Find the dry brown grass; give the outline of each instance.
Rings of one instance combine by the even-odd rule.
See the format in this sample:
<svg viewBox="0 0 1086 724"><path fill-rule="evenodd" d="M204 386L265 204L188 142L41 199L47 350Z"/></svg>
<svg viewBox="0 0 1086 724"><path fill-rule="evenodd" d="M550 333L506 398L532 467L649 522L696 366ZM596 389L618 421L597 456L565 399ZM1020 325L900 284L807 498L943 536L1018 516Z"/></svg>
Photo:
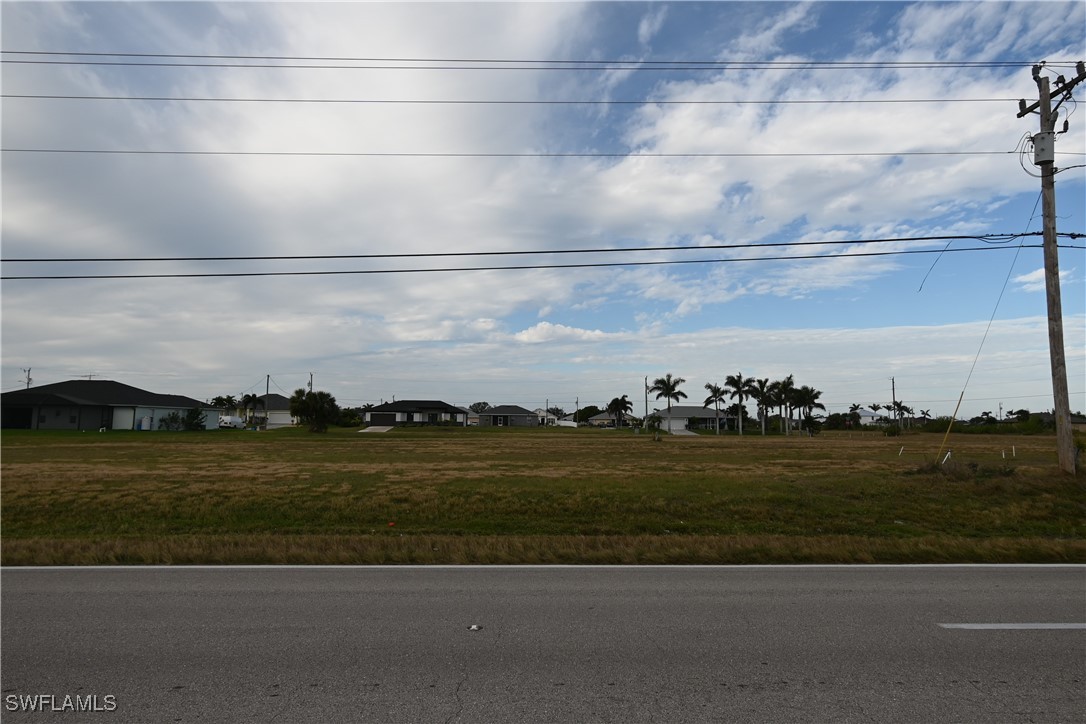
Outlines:
<svg viewBox="0 0 1086 724"><path fill-rule="evenodd" d="M952 464L933 465L941 436L826 435L815 437L709 436L663 440L611 431L413 431L376 436L345 433L315 436L289 431L261 434L3 434L0 560L6 565L118 563L724 563L1086 561L1086 494L1082 485L1057 472L1053 438L1040 436L951 436Z"/></svg>

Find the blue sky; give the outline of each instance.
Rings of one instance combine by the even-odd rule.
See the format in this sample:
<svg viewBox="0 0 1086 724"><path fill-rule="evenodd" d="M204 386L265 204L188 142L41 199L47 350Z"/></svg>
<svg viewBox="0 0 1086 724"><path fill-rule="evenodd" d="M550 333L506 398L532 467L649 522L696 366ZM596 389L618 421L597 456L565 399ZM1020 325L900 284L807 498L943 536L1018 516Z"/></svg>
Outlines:
<svg viewBox="0 0 1086 724"><path fill-rule="evenodd" d="M2 388L20 388L29 367L36 385L89 375L202 399L265 389L287 393L313 379L345 405L409 398L573 408L628 394L642 413L644 377L682 376L691 402L730 374L794 380L818 388L830 412L891 400L890 377L906 405L950 415L968 379L961 415L1052 407L1040 249L786 260L796 249L761 245L788 242L1021 233L1041 230L1036 168L1014 151L1037 129L1036 116L1017 119L1017 98L1037 99L1029 63L1046 59L1052 79L1086 56L1083 3L258 3L2 3L4 59L61 60L64 56L17 56L11 51L515 61L516 69L387 69L209 68L4 63L4 94L286 99L525 101L517 103L327 103L2 99L4 149L222 150L222 156L3 153L3 258L400 254L666 247L664 251L438 259L3 265L3 275L318 270L773 257L764 261L626 267L281 277L91 280L6 280L2 288ZM1071 409L1086 410L1086 258L1080 248L1060 254ZM1082 233L1086 224L1086 119L1071 101L1061 111L1071 127L1057 142L1059 231ZM270 151L447 154L379 157L235 155ZM730 60L729 68L648 70L646 64ZM878 250L933 250L946 241L881 244ZM802 249L820 255L874 250L854 244ZM588 70L555 69L570 61L605 61ZM845 61L884 64L877 68L827 67ZM951 248L1018 245L955 241ZM744 248L679 250L726 244Z"/></svg>

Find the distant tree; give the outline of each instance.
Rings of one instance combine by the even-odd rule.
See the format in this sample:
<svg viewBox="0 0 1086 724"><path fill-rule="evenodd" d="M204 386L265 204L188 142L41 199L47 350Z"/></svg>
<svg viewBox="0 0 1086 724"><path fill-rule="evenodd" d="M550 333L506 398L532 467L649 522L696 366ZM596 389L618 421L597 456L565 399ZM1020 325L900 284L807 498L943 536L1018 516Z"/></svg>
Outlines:
<svg viewBox="0 0 1086 724"><path fill-rule="evenodd" d="M619 398L613 398L608 404L605 411L614 418L616 428L621 427L621 420L624 415L632 412L633 406L626 394Z"/></svg>
<svg viewBox="0 0 1086 724"><path fill-rule="evenodd" d="M660 441L660 432L662 424L662 418L657 414L654 413L647 416L644 421L645 427L653 433L653 441Z"/></svg>
<svg viewBox="0 0 1086 724"><path fill-rule="evenodd" d="M758 413L761 423L761 431L763 436L766 435L766 419L771 405L772 395L771 385L768 378L756 379L754 385L755 392L752 397L757 401L758 409Z"/></svg>
<svg viewBox="0 0 1086 724"><path fill-rule="evenodd" d="M854 403L849 406L848 421L849 427L859 427L861 419L859 410L863 409L859 403Z"/></svg>
<svg viewBox="0 0 1086 724"><path fill-rule="evenodd" d="M341 427L357 427L362 425L364 418L364 410L359 406L354 408L342 408L335 424Z"/></svg>
<svg viewBox="0 0 1086 724"><path fill-rule="evenodd" d="M249 392L242 397L240 404L245 410L248 421L251 425L255 420L255 412L257 408L266 408L265 400L258 395Z"/></svg>
<svg viewBox="0 0 1086 724"><path fill-rule="evenodd" d="M480 413L484 412L491 407L490 404L484 401L480 401L471 404L468 409L475 413Z"/></svg>
<svg viewBox="0 0 1086 724"><path fill-rule="evenodd" d="M589 405L579 410L575 415L575 421L578 423L586 423L591 418L605 411L594 405Z"/></svg>
<svg viewBox="0 0 1086 724"><path fill-rule="evenodd" d="M290 414L308 427L310 432L326 432L329 425L336 421L340 415L340 411L335 399L330 393L323 391L314 391L298 388L290 398Z"/></svg>
<svg viewBox="0 0 1086 724"><path fill-rule="evenodd" d="M882 409L882 405L878 403L872 403L870 406L871 410L877 415L878 411ZM876 417L876 422L879 419Z"/></svg>
<svg viewBox="0 0 1086 724"><path fill-rule="evenodd" d="M1008 417L1014 417L1017 422L1028 422L1030 418L1030 411L1024 408L1017 410L1012 410L1008 411Z"/></svg>
<svg viewBox="0 0 1086 724"><path fill-rule="evenodd" d="M563 408L556 406L552 406L545 411L550 414L559 419L560 419L566 416L566 412Z"/></svg>
<svg viewBox="0 0 1086 724"><path fill-rule="evenodd" d="M683 378L679 377L673 377L671 373L667 373L664 377L657 378L649 389L649 393L657 392L656 399L666 398L668 403L668 416L670 421L670 414L672 402L677 402L682 399L686 399L687 395L680 390L679 387L687 381Z"/></svg>
<svg viewBox="0 0 1086 724"><path fill-rule="evenodd" d="M740 371L735 375L727 375L724 387L728 390L731 398L736 400L742 411L744 400L757 394L756 382L754 378L745 378ZM743 416L740 412L738 429L741 436L743 433L743 428L742 424Z"/></svg>
<svg viewBox="0 0 1086 724"><path fill-rule="evenodd" d="M774 401L780 410L781 428L786 435L790 434L792 426L792 413L794 406L795 385L793 374L781 380L774 382L775 387L774 392Z"/></svg>
<svg viewBox="0 0 1086 724"><path fill-rule="evenodd" d="M720 405L724 400L727 393L722 387L712 383L706 383L705 388L709 393L703 403L704 408L713 405L715 412L715 433L719 436L720 428Z"/></svg>
<svg viewBox="0 0 1086 724"><path fill-rule="evenodd" d="M795 390L793 398L793 403L796 409L802 410L806 418L812 416L815 409L819 409L825 411L825 406L818 400L821 396L822 392L809 386L805 385Z"/></svg>
<svg viewBox="0 0 1086 724"><path fill-rule="evenodd" d="M851 422L849 415L842 413L831 413L826 419L824 424L826 429L835 430L841 430L846 429L850 426Z"/></svg>
<svg viewBox="0 0 1086 724"><path fill-rule="evenodd" d="M194 407L186 411L181 421L182 429L189 431L203 430L206 429L206 416L199 407Z"/></svg>

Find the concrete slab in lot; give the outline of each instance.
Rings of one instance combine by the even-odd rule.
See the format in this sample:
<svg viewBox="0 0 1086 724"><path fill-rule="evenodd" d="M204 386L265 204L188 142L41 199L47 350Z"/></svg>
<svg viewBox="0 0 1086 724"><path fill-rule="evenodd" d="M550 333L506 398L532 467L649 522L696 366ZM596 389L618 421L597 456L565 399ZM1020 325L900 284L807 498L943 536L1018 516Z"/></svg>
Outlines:
<svg viewBox="0 0 1086 724"><path fill-rule="evenodd" d="M359 432L364 433L379 433L388 432L394 428L391 426L371 426L366 428L359 431Z"/></svg>

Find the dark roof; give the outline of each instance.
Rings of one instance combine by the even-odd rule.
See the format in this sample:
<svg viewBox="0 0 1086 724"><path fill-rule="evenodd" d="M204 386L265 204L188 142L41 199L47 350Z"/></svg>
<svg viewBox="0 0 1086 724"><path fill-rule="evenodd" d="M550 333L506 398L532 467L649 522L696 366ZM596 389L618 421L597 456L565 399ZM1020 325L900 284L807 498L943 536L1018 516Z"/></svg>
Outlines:
<svg viewBox="0 0 1086 724"><path fill-rule="evenodd" d="M4 405L46 405L170 407L175 408L210 407L206 403L184 396L154 393L121 383L108 380L73 380L3 393L2 398Z"/></svg>
<svg viewBox="0 0 1086 724"><path fill-rule="evenodd" d="M264 403L264 410L290 410L290 400L285 396L275 393L271 393L258 396Z"/></svg>
<svg viewBox="0 0 1086 724"><path fill-rule="evenodd" d="M536 413L515 405L501 405L503 406L492 407L478 414L488 416L528 416L537 417Z"/></svg>
<svg viewBox="0 0 1086 724"><path fill-rule="evenodd" d="M438 400L400 400L375 406L365 411L372 413L391 412L444 412L462 414L462 409Z"/></svg>

